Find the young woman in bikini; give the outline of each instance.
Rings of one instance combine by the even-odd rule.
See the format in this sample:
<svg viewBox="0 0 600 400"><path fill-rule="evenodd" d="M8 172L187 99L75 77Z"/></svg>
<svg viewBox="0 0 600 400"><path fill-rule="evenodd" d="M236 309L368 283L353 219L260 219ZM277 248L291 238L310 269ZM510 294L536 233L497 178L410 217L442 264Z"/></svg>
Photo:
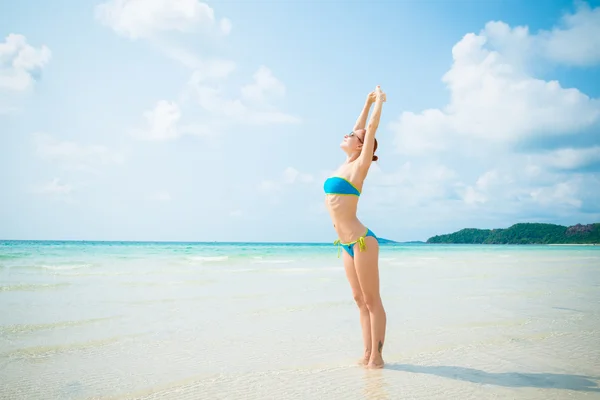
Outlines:
<svg viewBox="0 0 600 400"><path fill-rule="evenodd" d="M356 213L360 194L372 161L379 159L374 153L378 146L375 136L379 123L383 104L386 100L385 94L378 85L375 90L368 95L365 104L352 132L345 136L340 146L347 156L345 161L334 174L325 181L326 204L339 239L333 242L343 248L343 262L353 296L358 306L364 344L364 357L360 359L362 364L369 368L383 368L382 348L384 343L386 326L386 315L380 295L379 273L378 269L379 245L376 235L358 220ZM373 111L368 124L366 122L369 111L374 103Z"/></svg>

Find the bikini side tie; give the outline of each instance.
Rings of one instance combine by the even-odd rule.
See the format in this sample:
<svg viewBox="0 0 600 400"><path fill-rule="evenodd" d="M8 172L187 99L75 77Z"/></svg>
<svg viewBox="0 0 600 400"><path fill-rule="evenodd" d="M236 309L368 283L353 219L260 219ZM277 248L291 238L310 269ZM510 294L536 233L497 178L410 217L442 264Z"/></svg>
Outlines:
<svg viewBox="0 0 600 400"><path fill-rule="evenodd" d="M338 259L340 256L341 249L340 245L353 245L356 243L360 244L359 245L359 251L363 251L366 250L366 245L365 236L361 236L358 240L353 242L347 243L341 243L340 239L338 239L333 242L334 245L338 246Z"/></svg>

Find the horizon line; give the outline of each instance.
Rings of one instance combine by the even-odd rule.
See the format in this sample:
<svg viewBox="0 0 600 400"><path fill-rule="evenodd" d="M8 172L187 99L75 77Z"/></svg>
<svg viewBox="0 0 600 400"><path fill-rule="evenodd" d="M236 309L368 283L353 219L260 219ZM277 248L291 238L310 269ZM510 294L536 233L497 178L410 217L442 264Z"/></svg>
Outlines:
<svg viewBox="0 0 600 400"><path fill-rule="evenodd" d="M217 243L228 244L332 244L333 241L314 242L306 241L247 241L239 240L235 241L219 240L208 241L204 240L139 240L95 239L0 239L0 242L85 242L124 243L166 243L189 244L213 244ZM419 240L401 241L396 241L383 238L379 238L384 240L384 243L379 244L408 243L425 243L427 242Z"/></svg>

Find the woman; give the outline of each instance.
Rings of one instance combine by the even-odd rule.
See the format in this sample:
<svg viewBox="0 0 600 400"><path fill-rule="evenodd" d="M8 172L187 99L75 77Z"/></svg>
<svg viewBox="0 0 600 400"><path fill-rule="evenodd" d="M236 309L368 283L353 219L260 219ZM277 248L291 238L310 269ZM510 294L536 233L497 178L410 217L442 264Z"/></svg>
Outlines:
<svg viewBox="0 0 600 400"><path fill-rule="evenodd" d="M383 368L382 350L385 338L386 314L380 297L378 264L379 248L378 240L374 233L359 221L356 215L359 197L370 166L378 157L374 155L377 145L375 134L379 124L383 102L387 101L386 96L378 85L375 91L370 93L352 132L344 136L341 146L348 158L338 169L334 175L325 181L326 204L339 238L334 243L343 247L343 263L352 291L353 296L358 306L365 350L360 362L369 368ZM374 102L374 109L368 124L365 128L368 113Z"/></svg>

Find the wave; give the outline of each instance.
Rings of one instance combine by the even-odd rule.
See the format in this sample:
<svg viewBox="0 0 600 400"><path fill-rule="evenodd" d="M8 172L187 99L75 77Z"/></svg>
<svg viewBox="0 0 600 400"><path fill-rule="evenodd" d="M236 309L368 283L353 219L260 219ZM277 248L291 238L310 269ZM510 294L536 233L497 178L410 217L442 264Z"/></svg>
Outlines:
<svg viewBox="0 0 600 400"><path fill-rule="evenodd" d="M56 283L54 284L24 284L0 285L0 292L5 291L33 291L53 289L58 289L64 287L70 286L70 283Z"/></svg>
<svg viewBox="0 0 600 400"><path fill-rule="evenodd" d="M253 261L250 263L255 264L285 264L294 262L294 260L290 259L266 259L268 260L262 259L257 259Z"/></svg>
<svg viewBox="0 0 600 400"><path fill-rule="evenodd" d="M192 262L195 263L211 263L228 261L229 257L227 256L189 256L191 257L187 257L187 260Z"/></svg>
<svg viewBox="0 0 600 400"><path fill-rule="evenodd" d="M70 321L63 321L50 323L30 324L19 324L0 326L0 335L15 335L53 329L73 327L81 326L114 319L116 317L105 317L103 318L99 318Z"/></svg>
<svg viewBox="0 0 600 400"><path fill-rule="evenodd" d="M214 280L206 279L196 279L194 280L183 280L161 281L131 281L119 282L118 284L122 286L137 287L163 287L167 285L171 286L176 285L207 285L211 284L215 282Z"/></svg>
<svg viewBox="0 0 600 400"><path fill-rule="evenodd" d="M67 270L83 269L92 267L91 266L91 264L59 264L55 265L41 265L38 267L48 270L60 271Z"/></svg>
<svg viewBox="0 0 600 400"><path fill-rule="evenodd" d="M55 271L68 271L82 269L87 269L93 266L92 264L86 263L79 263L75 264L69 263L62 264L47 264L21 265L3 266L10 270L22 271L31 270L40 271L38 270Z"/></svg>
<svg viewBox="0 0 600 400"><path fill-rule="evenodd" d="M27 256L27 254L0 254L0 260L6 260L22 258Z"/></svg>
<svg viewBox="0 0 600 400"><path fill-rule="evenodd" d="M92 349L117 343L128 337L135 337L141 335L126 335L122 336L118 336L81 342L52 345L24 347L1 355L11 360L20 359L30 360L33 359L41 359L51 357L59 354Z"/></svg>

